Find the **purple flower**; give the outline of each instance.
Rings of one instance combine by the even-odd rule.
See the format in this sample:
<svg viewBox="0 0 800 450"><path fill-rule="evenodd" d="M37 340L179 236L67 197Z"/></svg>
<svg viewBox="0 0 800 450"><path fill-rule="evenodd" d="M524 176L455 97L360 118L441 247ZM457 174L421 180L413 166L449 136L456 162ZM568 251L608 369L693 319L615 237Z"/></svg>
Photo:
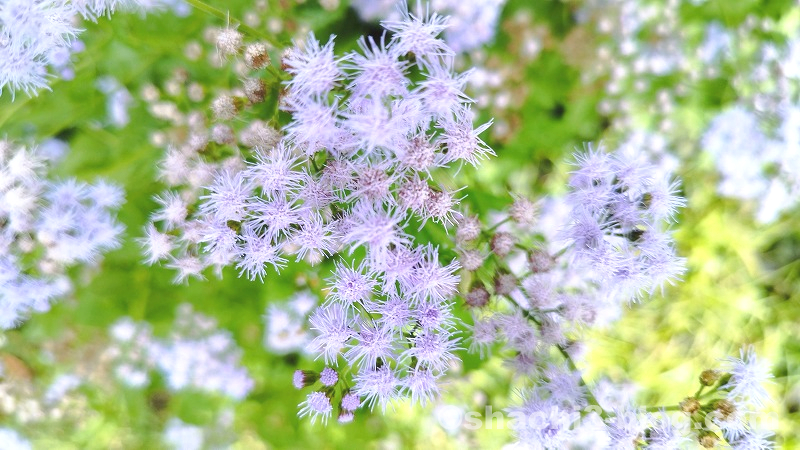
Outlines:
<svg viewBox="0 0 800 450"><path fill-rule="evenodd" d="M376 369L372 369L366 368L357 373L355 377L355 384L353 391L359 396L363 398L363 402L369 405L371 410L377 402L384 411L387 405L399 397L399 390L402 386L402 382L398 378L396 373L387 364Z"/></svg>
<svg viewBox="0 0 800 450"><path fill-rule="evenodd" d="M311 31L303 44L296 43L294 47L284 55L283 62L287 72L293 76L286 84L292 96L319 96L328 93L343 79L344 74L339 65L340 60L335 59L333 50L334 44L334 35L329 40L323 47Z"/></svg>
<svg viewBox="0 0 800 450"><path fill-rule="evenodd" d="M301 409L298 412L298 417L310 416L312 425L320 416L323 424L327 424L327 421L330 416L333 409L329 397L323 392L311 392L304 401L297 406Z"/></svg>
<svg viewBox="0 0 800 450"><path fill-rule="evenodd" d="M319 334L309 343L309 350L318 355L323 357L326 364L336 364L338 356L353 336L353 332L348 323L350 320L344 308L338 304L332 304L324 307L317 308L310 318L311 330L315 331Z"/></svg>

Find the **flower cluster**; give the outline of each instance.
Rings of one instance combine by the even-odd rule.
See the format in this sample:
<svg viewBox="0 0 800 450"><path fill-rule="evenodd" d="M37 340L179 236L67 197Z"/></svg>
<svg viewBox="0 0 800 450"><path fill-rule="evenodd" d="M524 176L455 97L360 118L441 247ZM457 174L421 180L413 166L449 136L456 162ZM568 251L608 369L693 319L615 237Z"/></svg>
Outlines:
<svg viewBox="0 0 800 450"><path fill-rule="evenodd" d="M150 383L150 371L155 369L163 376L169 389L175 391L188 388L220 394L236 400L242 400L253 387L253 381L240 364L241 352L229 332L218 329L215 320L193 311L190 305L184 303L178 307L176 319L170 336L162 339L154 337L147 323L138 323L129 318L120 319L111 328L111 336L115 344L108 349L109 355L114 361L114 373L124 383L132 387L141 387Z"/></svg>
<svg viewBox="0 0 800 450"><path fill-rule="evenodd" d="M586 398L586 392L575 388L576 384L567 372L558 373L551 368L546 371L540 385L522 393L522 405L509 408L508 412L514 421L513 429L521 445L536 448L560 448L587 445L592 448L631 448L664 449L687 448L692 438L704 448L713 448L723 439L733 449L755 449L762 450L774 448L770 432L751 424L750 419L758 413L768 398L763 385L771 376L769 368L758 361L752 349L741 349L741 358L729 358L726 367L704 371L699 375L700 389L692 396L687 397L678 405L669 406L669 410L678 411L675 415L669 415L666 407L645 409L637 405L632 397L626 396L613 400L602 397L601 392L609 389L619 398L622 387L606 383L595 387L595 395ZM594 406L581 411L578 407L585 406L588 399Z"/></svg>
<svg viewBox="0 0 800 450"><path fill-rule="evenodd" d="M692 87L704 83L726 82L738 100L722 109L708 124L701 139L702 149L711 154L721 175L719 191L722 195L743 200L762 199L754 215L760 223L774 222L781 213L795 207L800 177L798 173L796 135L799 86L797 25L783 18L748 16L744 20L724 23L714 20L687 24L678 12L680 1L660 2L621 1L610 7L609 2L592 0L581 7L579 19L600 35L610 37L597 48L597 61L583 72L586 83L602 81L609 95L599 105L600 112L610 117L612 127L626 139L644 127L668 138L671 151L680 151L687 133L695 133L693 124L684 123L682 103L694 92ZM688 11L703 10L702 2L683 2ZM646 113L649 124L640 123L640 112Z"/></svg>
<svg viewBox="0 0 800 450"><path fill-rule="evenodd" d="M114 213L123 203L123 191L115 185L102 181L91 184L72 179L56 182L46 178L48 160L34 148L19 146L7 141L0 141L0 330L14 327L32 311L47 311L52 301L68 293L72 285L65 273L72 266L95 264L104 252L119 247L118 239L123 227L115 219Z"/></svg>
<svg viewBox="0 0 800 450"><path fill-rule="evenodd" d="M493 227L486 227L478 216L465 216L459 223L455 237L463 267L470 272L471 285L463 301L474 317L469 349L484 355L501 342L501 353L512 371L535 386L522 392L523 404L508 411L517 420L514 430L521 444L539 448L562 448L582 441L586 435L606 436L608 448L623 448L646 435L651 448L676 448L685 438L675 432L669 418L642 414L631 402L620 405L603 400L599 389L589 389L573 361L581 356L583 328L616 318L621 307L655 293L662 285L678 278L684 270L667 227L685 201L678 194L678 186L662 168L649 164L644 148L632 153L630 146L609 153L602 147L587 146L585 151L576 155L575 168L568 181L570 192L555 208L552 202L537 203L518 195ZM604 413L588 419L587 406ZM561 363L553 355L560 354Z"/></svg>
<svg viewBox="0 0 800 450"><path fill-rule="evenodd" d="M23 91L30 96L36 94L39 89L48 89L48 67L67 79L72 78L73 72L67 65L71 53L83 50L83 44L76 38L83 30L76 26L76 16L95 21L102 16L109 16L118 9L128 9L136 7L149 9L171 5L177 13L180 8L177 3L181 0L5 0L0 5L0 95L5 87L9 89L13 98L17 91Z"/></svg>
<svg viewBox="0 0 800 450"><path fill-rule="evenodd" d="M499 340L515 354L509 363L520 374L535 375L542 357L553 346L576 352L581 344L571 336L583 326L607 322L619 315L620 307L653 293L679 277L683 271L683 259L676 255L673 241L666 227L684 201L677 193L677 184L646 161L643 151L635 155L618 151L611 153L589 145L586 152L576 156L576 169L569 178L570 192L557 209L549 204L539 213L539 205L519 196L509 208L507 218L488 230L477 217L465 217L455 235L463 267L477 275L464 301L475 314L471 349L483 353ZM502 300L498 308L487 308L492 295Z"/></svg>
<svg viewBox="0 0 800 450"><path fill-rule="evenodd" d="M465 53L479 48L494 39L500 15L506 0L475 0L467 2L460 2L452 0L432 0L427 6L432 10L445 14L449 17L448 26L443 32L444 39L450 47L457 53ZM363 20L387 19L392 20L396 18L397 6L398 2L394 0L353 0L351 5ZM421 3L417 0L416 5L417 14L423 15Z"/></svg>
<svg viewBox="0 0 800 450"><path fill-rule="evenodd" d="M449 226L459 217L457 190L434 182L436 173L453 164L476 164L494 153L478 136L489 124L474 128L469 99L463 92L466 77L453 71L453 51L437 36L446 26L443 18L435 14L418 17L404 9L401 20L384 22L392 37L361 38L359 51L336 58L332 39L323 45L312 34L284 53L281 64L287 75L279 107L292 116L281 133L264 126L253 148L242 153L231 127L220 123L169 154L163 168L166 180L184 190L167 192L156 200L161 204L143 239L149 263L165 260L178 270L178 282L207 268L235 265L243 277L263 280L269 267L279 270L288 264L288 255L315 264L344 250L352 258L338 257L327 301L310 316L311 328L317 335L308 348L331 366L343 360L357 368L353 392L369 404L385 406L402 392L423 403L438 394L437 379L445 372L458 345L450 301L457 291L458 263L441 261L437 247L416 244L405 228L434 222ZM228 121L264 98L264 81L244 81L244 98L223 93L210 106L218 122ZM234 31L219 32L217 44L221 53L237 54L244 45ZM245 62L255 70L268 64L266 50L253 43L244 50ZM203 168L215 164L213 179L201 191L190 177L204 172L190 169L191 160ZM207 163L210 143L232 146L233 156ZM269 314L271 322L289 318L276 309Z"/></svg>
<svg viewBox="0 0 800 450"><path fill-rule="evenodd" d="M26 370L31 370L5 353L3 359L6 363L5 373L0 373L0 412L4 417L4 424L20 426L19 430L28 427L36 429L54 422L58 422L62 425L75 426L96 412L91 409L88 399L79 387L84 384L84 378L71 372L62 373L44 383L42 379L35 380L27 378ZM16 442L0 428L0 442L4 448L16 449L13 444L22 445L23 440L20 435L20 443Z"/></svg>
<svg viewBox="0 0 800 450"><path fill-rule="evenodd" d="M779 125L771 137L764 128L764 124L755 113L740 105L736 105L722 112L712 120L703 137L702 146L714 159L721 178L717 190L724 196L748 201L758 200L757 220L762 223L774 222L782 212L795 206L800 195L800 144L800 136L797 131L800 126L800 106L790 105L778 111Z"/></svg>
<svg viewBox="0 0 800 450"><path fill-rule="evenodd" d="M618 302L637 300L643 292L650 294L680 277L684 270L684 260L676 255L672 238L664 225L674 221L677 210L685 205L685 201L679 194L679 184L666 174L661 174L650 165L642 152L630 154L620 152L609 154L601 146L594 150L590 145L588 151L576 159L577 169L570 176L569 184L571 191L566 200L571 207L569 226L563 232L569 244L569 254L572 258L572 265L592 272L601 292L598 297Z"/></svg>

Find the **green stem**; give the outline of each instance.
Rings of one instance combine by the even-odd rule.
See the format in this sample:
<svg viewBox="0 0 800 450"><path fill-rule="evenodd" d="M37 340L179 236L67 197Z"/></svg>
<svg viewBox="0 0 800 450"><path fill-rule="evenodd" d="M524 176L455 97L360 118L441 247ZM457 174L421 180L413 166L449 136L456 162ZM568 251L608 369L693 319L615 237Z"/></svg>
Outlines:
<svg viewBox="0 0 800 450"><path fill-rule="evenodd" d="M663 410L664 411L681 411L681 407L678 405L672 405L670 406L659 406L647 407L645 410L648 412L658 412Z"/></svg>
<svg viewBox="0 0 800 450"><path fill-rule="evenodd" d="M693 397L698 398L701 396L703 390L704 390L705 387L706 386L701 384L697 391L696 392Z"/></svg>
<svg viewBox="0 0 800 450"><path fill-rule="evenodd" d="M560 250L551 256L555 259L564 254L570 247L569 245Z"/></svg>
<svg viewBox="0 0 800 450"><path fill-rule="evenodd" d="M186 2L197 9L227 22L233 22L237 25L239 29L250 35L264 40L277 47L282 47L282 44L274 37L259 31L242 23L241 21L231 18L230 15L200 0L186 0ZM284 79L284 76L270 63L267 67L267 71L278 80Z"/></svg>
<svg viewBox="0 0 800 450"><path fill-rule="evenodd" d="M486 233L490 234L504 224L510 221L511 219L510 217L506 217L506 218L497 223L491 227L485 230Z"/></svg>
<svg viewBox="0 0 800 450"><path fill-rule="evenodd" d="M695 397L695 398L699 400L710 396L717 392L716 389L714 389L703 394Z"/></svg>

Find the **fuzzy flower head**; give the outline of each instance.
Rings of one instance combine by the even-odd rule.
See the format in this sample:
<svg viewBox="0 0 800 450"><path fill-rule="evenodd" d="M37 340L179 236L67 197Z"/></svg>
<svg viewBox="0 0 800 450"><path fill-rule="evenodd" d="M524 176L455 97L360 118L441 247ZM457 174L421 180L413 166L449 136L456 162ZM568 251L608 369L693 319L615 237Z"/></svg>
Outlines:
<svg viewBox="0 0 800 450"><path fill-rule="evenodd" d="M728 398L733 401L750 402L760 407L769 401L770 397L764 386L773 376L769 365L757 358L754 348L752 346L740 349L740 358L731 357L726 359L726 368L730 374L730 378L723 388L728 391Z"/></svg>
<svg viewBox="0 0 800 450"><path fill-rule="evenodd" d="M24 148L6 141L0 141L0 328L11 328L17 325L33 311L42 312L49 310L51 303L71 291L71 283L67 275L69 268L96 265L104 253L119 247L119 237L124 228L116 221L115 213L125 200L122 190L113 184L101 181L91 184L72 179L54 182L47 179L48 160L35 149ZM164 257L163 239L154 236L153 258Z"/></svg>
<svg viewBox="0 0 800 450"><path fill-rule="evenodd" d="M299 417L309 416L312 424L319 418L325 425L333 409L330 399L324 392L313 392L307 395L307 399L298 405L300 409L298 413Z"/></svg>
<svg viewBox="0 0 800 450"><path fill-rule="evenodd" d="M576 263L585 265L594 273L601 288L610 297L625 301L638 300L644 294L651 294L680 278L685 269L683 259L676 255L673 242L666 228L685 201L678 193L678 185L658 174L652 166L638 154L629 155L619 152L607 153L602 146L588 145L586 151L576 156L575 167L569 179L571 191L567 200L572 208L569 225L562 231L562 237L571 243L571 250Z"/></svg>

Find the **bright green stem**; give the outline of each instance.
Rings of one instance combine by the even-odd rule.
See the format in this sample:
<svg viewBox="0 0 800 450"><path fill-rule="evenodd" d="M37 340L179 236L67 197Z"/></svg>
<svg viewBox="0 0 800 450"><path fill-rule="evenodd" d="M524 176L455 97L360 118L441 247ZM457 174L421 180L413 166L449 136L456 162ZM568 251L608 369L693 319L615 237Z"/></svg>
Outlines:
<svg viewBox="0 0 800 450"><path fill-rule="evenodd" d="M506 217L506 218L502 220L486 230L485 231L486 233L490 234L504 224L510 221L511 219L510 217Z"/></svg>
<svg viewBox="0 0 800 450"><path fill-rule="evenodd" d="M647 407L646 410L648 412L658 412L663 410L664 411L680 411L681 407L678 405L672 405L670 406L659 406Z"/></svg>
<svg viewBox="0 0 800 450"><path fill-rule="evenodd" d="M694 395L695 398L699 398L701 395L705 387L706 386L701 384L700 386Z"/></svg>

